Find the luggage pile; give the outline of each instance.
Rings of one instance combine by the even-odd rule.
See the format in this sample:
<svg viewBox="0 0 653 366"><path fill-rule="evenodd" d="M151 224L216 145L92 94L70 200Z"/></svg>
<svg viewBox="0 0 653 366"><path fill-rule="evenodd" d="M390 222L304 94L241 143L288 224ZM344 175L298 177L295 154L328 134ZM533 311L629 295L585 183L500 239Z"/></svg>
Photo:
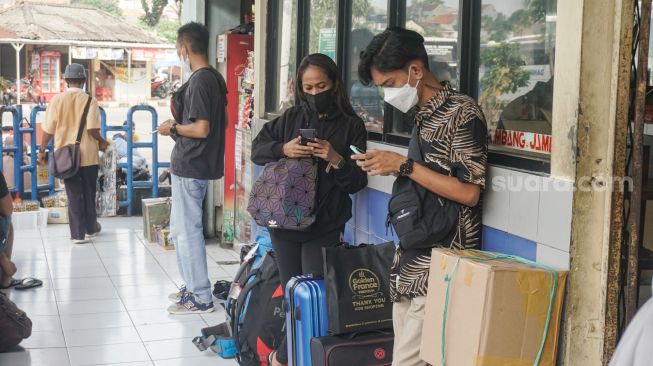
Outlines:
<svg viewBox="0 0 653 366"><path fill-rule="evenodd" d="M224 358L236 358L241 366L268 365L268 355L280 346L285 327L288 347L289 366L321 366L344 365L376 366L391 365L394 339L392 328L392 304L389 298L389 272L395 248L394 243L371 245L350 246L344 243L336 247L324 249L324 279L309 275L292 278L283 292L276 262L269 237L258 236L255 244L243 247L241 251L241 265L235 277L224 305L227 315L227 321L214 327L202 329L202 335L192 340L199 350L210 350Z"/></svg>
<svg viewBox="0 0 653 366"><path fill-rule="evenodd" d="M278 269L268 236L258 236L255 244L244 246L241 250L241 264L231 285L224 306L227 316L227 321L214 327L202 329L202 335L192 340L200 351L210 349L223 358L236 358L241 366L250 366L267 365L267 356L281 344L285 319L283 308L283 292ZM219 296L224 285L223 281L218 281L214 295Z"/></svg>
<svg viewBox="0 0 653 366"><path fill-rule="evenodd" d="M384 244L351 246L344 243L334 248L323 248L324 264L324 280L306 276L293 278L286 287L287 311L287 328L289 362L289 366L325 366L348 365L374 366L391 364L394 337L392 331L392 304L389 298L389 272L395 248L394 243L389 242Z"/></svg>

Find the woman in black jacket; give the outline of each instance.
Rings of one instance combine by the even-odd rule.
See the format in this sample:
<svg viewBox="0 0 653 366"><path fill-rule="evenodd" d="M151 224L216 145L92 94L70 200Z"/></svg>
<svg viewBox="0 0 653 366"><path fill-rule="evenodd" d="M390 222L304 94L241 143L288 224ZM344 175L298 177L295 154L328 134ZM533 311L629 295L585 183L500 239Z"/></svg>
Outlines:
<svg viewBox="0 0 653 366"><path fill-rule="evenodd" d="M305 57L298 69L296 81L300 104L288 109L278 118L266 124L252 143L252 161L260 166L284 158L316 158L318 164L317 201L316 222L306 231L296 231L277 229L269 229L283 285L292 277L304 274L322 275L322 248L336 245L341 242L345 224L352 216L352 202L349 195L358 192L367 185L367 175L349 157L353 154L348 146L353 145L362 151L366 150L366 130L363 121L355 114L345 90L345 86L338 76L337 66L327 55L313 54ZM272 355L273 365L286 365L288 358L285 341ZM316 129L317 139L305 146L301 145L300 130L307 128Z"/></svg>

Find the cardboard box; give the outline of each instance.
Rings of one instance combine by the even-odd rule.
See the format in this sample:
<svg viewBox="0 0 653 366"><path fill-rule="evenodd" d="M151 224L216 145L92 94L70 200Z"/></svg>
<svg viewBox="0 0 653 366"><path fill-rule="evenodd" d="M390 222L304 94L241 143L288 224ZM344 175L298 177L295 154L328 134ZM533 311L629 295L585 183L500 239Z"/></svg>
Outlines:
<svg viewBox="0 0 653 366"><path fill-rule="evenodd" d="M487 254L480 252L466 252L434 248L432 256L421 348L421 358L434 366L441 365L442 331L447 283L444 278L451 277L445 335L446 365L467 366L532 365L540 346L549 306L553 277L550 272L512 260L477 260L469 258ZM540 366L554 366L556 361L559 331L566 278L566 272L559 272L559 280L552 308L551 318Z"/></svg>
<svg viewBox="0 0 653 366"><path fill-rule="evenodd" d="M68 207L52 207L47 209L48 211L48 218L47 220L48 224L69 224L68 211Z"/></svg>
<svg viewBox="0 0 653 366"><path fill-rule="evenodd" d="M156 242L154 227L154 225L167 226L170 220L171 200L170 198L152 198L150 199L142 199L143 215L143 230L145 239L152 243Z"/></svg>

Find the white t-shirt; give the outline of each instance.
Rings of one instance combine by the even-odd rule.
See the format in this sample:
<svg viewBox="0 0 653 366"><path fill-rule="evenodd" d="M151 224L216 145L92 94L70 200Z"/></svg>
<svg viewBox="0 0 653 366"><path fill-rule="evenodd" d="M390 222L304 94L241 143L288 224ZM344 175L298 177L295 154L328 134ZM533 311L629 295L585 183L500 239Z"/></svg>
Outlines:
<svg viewBox="0 0 653 366"><path fill-rule="evenodd" d="M649 366L653 364L653 297L643 305L627 328L614 354L609 366Z"/></svg>

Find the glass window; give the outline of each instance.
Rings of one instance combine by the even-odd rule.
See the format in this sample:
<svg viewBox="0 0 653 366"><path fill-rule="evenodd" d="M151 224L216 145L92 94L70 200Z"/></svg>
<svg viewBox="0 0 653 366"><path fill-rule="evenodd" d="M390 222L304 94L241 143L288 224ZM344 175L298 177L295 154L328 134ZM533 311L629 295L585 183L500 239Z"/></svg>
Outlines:
<svg viewBox="0 0 653 366"><path fill-rule="evenodd" d="M459 32L459 0L406 0L406 22L405 27L422 35L429 60L429 68L434 74L438 80L450 82L456 90L459 85ZM414 126L415 110L408 111L405 115L394 108L390 134L402 136L409 136Z"/></svg>
<svg viewBox="0 0 653 366"><path fill-rule="evenodd" d="M297 2L292 0L284 0L279 3L279 12L276 16L276 22L279 32L276 45L274 45L276 53L271 53L271 55L276 55L276 60L271 61L278 66L277 70L276 80L273 80L272 90L274 98L271 99L270 105L266 106L267 110L273 112L281 112L294 104L295 97L294 88L294 81L296 69L297 47Z"/></svg>
<svg viewBox="0 0 653 366"><path fill-rule="evenodd" d="M51 91L51 86L50 81L51 77L50 72L50 57L44 57L43 56L41 68L42 66L42 91L48 93L52 92Z"/></svg>
<svg viewBox="0 0 653 366"><path fill-rule="evenodd" d="M311 0L310 5L310 25L309 48L309 54L316 53L322 53L327 55L336 61L337 33L337 13L338 11L337 0Z"/></svg>
<svg viewBox="0 0 653 366"><path fill-rule="evenodd" d="M406 28L420 33L425 38L425 46L429 59L429 67L439 81L449 81L454 88L458 89L459 81L459 49L458 45L459 13L459 0L407 0L406 17Z"/></svg>
<svg viewBox="0 0 653 366"><path fill-rule="evenodd" d="M350 47L349 51L350 65L349 91L353 108L366 124L368 131L378 133L383 133L384 119L384 103L380 88L373 85L365 87L359 80L357 71L361 53L376 34L382 32L387 26L388 19L387 0L355 0L352 5L352 30L350 36Z"/></svg>
<svg viewBox="0 0 653 366"><path fill-rule="evenodd" d="M60 91L60 87L61 83L60 78L60 60L57 56L52 59L52 84L51 89L53 93L59 93Z"/></svg>
<svg viewBox="0 0 653 366"><path fill-rule="evenodd" d="M556 21L556 0L484 0L482 5L479 86L479 101L484 111L487 121L491 143L490 148L496 152L524 155L531 157L548 159L551 152L551 144L554 54Z"/></svg>

